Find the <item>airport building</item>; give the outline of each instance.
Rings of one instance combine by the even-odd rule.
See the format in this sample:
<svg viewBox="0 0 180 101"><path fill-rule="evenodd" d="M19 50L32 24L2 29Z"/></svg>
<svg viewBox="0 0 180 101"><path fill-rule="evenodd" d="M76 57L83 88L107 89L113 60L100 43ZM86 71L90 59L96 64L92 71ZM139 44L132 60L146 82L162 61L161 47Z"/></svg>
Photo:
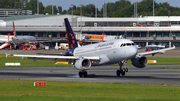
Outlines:
<svg viewBox="0 0 180 101"><path fill-rule="evenodd" d="M6 9L0 8L0 17L7 17L11 16L24 15L32 15L33 11L32 13L32 10L28 10L18 9Z"/></svg>
<svg viewBox="0 0 180 101"><path fill-rule="evenodd" d="M34 36L39 40L57 40L57 42L67 42L66 37L66 31L64 25L64 18L68 18L74 31L76 34L78 40L82 40L85 42L97 42L102 40L93 40L85 39L86 34L87 35L96 36L102 36L102 34L106 36L106 37L115 36L114 38L118 39L120 35L122 35L129 39L133 40L136 44L140 45L143 47L146 45L155 45L153 44L162 45L170 45L174 44L179 47L180 47L180 17L178 16L157 16L153 17L151 16L136 18L102 18L84 17L73 15L22 15L24 16L5 17L1 17L2 22L2 24L0 20L0 35L7 35L8 33L12 33L13 30L12 25L12 21L16 22L15 23L16 31L17 35L27 35Z"/></svg>

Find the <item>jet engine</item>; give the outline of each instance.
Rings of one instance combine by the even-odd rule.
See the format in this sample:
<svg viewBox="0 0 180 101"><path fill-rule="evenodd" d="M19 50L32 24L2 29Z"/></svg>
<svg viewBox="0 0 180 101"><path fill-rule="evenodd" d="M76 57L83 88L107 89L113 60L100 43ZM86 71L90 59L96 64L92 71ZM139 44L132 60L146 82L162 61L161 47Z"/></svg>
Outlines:
<svg viewBox="0 0 180 101"><path fill-rule="evenodd" d="M135 57L137 58L133 58L132 61L132 65L138 68L144 68L148 63L148 59L145 57Z"/></svg>
<svg viewBox="0 0 180 101"><path fill-rule="evenodd" d="M88 59L87 59L81 58L83 59L76 60L75 65L74 65L76 69L81 70L86 70L90 69L91 65L91 61Z"/></svg>

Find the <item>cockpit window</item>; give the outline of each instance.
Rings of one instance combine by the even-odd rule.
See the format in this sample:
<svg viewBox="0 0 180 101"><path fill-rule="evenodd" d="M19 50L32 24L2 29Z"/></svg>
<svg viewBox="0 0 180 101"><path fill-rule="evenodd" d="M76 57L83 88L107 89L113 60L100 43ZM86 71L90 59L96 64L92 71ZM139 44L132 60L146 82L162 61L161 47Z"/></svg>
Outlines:
<svg viewBox="0 0 180 101"><path fill-rule="evenodd" d="M132 46L136 45L134 44L136 43L132 43Z"/></svg>
<svg viewBox="0 0 180 101"><path fill-rule="evenodd" d="M127 43L127 46L131 46L131 43Z"/></svg>
<svg viewBox="0 0 180 101"><path fill-rule="evenodd" d="M135 46L135 43L122 43L120 46L120 47L129 46Z"/></svg>

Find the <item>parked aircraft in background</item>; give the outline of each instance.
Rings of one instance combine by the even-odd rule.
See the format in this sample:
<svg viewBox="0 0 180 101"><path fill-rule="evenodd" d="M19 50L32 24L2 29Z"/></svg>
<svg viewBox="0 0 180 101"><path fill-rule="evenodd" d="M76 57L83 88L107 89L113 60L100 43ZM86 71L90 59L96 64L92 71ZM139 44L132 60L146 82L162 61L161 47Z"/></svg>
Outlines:
<svg viewBox="0 0 180 101"><path fill-rule="evenodd" d="M27 43L37 43L37 41L35 37L33 36L17 36L16 34L14 22L13 23L13 33L14 37L12 37L12 40L14 44L19 45Z"/></svg>
<svg viewBox="0 0 180 101"><path fill-rule="evenodd" d="M128 39L120 39L93 44L79 47L75 36L74 34L67 18L64 19L65 22L66 30L68 38L68 42L70 49L64 53L64 56L41 55L27 55L15 54L11 54L14 56L23 57L27 57L30 59L35 59L33 60L41 59L48 60L52 60L56 62L59 61L68 61L69 63L73 63L74 67L79 70L79 77L83 77L81 76L87 77L87 70L91 68L91 66L97 66L108 65L118 63L120 67L116 72L117 77L118 76L122 75L123 77L125 74L125 72L128 72L128 68L126 68L125 63L127 60L131 60L132 61L132 65L138 68L144 68L148 63L148 59L144 56L149 55L154 55L157 53L163 53L168 50L172 50L176 48L174 47L163 49L147 52L138 53L138 50L134 42ZM123 67L124 65L124 69Z"/></svg>
<svg viewBox="0 0 180 101"><path fill-rule="evenodd" d="M37 41L35 37L33 36L20 36L18 35L17 37L15 29L14 22L12 22L13 24L13 35L0 35L0 42L3 43L5 43L1 45L0 48L1 49L5 48L11 45L11 43L15 44L16 45L20 45L18 46L23 45L24 45L28 43L30 44L33 43L33 44L37 43Z"/></svg>

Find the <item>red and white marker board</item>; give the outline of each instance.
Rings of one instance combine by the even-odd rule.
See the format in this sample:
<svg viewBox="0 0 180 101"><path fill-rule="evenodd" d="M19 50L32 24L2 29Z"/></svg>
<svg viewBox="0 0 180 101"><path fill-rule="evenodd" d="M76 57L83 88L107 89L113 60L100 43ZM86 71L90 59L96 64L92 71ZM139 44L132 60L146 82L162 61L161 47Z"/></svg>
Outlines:
<svg viewBox="0 0 180 101"><path fill-rule="evenodd" d="M34 86L46 86L46 82L34 82Z"/></svg>

